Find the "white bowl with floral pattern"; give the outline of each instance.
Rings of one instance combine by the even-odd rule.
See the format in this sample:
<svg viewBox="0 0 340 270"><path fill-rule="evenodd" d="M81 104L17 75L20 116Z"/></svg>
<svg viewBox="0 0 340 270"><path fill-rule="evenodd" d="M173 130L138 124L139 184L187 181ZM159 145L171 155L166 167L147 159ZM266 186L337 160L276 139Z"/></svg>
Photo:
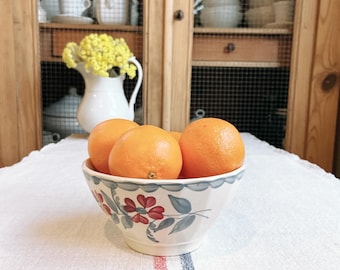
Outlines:
<svg viewBox="0 0 340 270"><path fill-rule="evenodd" d="M119 177L96 172L89 159L84 161L82 167L88 186L102 210L117 226L121 231L128 246L137 252L157 256L173 256L191 252L198 248L208 231L214 223L223 209L233 198L245 170L244 166L234 171L225 174L207 177L186 179L160 180L154 180Z"/></svg>

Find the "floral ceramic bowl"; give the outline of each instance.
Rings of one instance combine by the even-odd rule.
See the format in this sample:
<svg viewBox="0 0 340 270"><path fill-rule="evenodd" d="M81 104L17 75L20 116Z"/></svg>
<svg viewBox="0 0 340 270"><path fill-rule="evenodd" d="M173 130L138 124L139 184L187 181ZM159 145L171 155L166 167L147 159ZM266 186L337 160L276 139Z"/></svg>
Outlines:
<svg viewBox="0 0 340 270"><path fill-rule="evenodd" d="M102 209L121 230L127 244L136 251L155 256L167 256L178 255L190 252L198 248L207 232L227 203L234 197L235 191L245 171L244 166L232 172L216 176L187 179L161 180L154 180L127 178L103 174L95 171L89 159L83 162L82 168L88 185L95 198Z"/></svg>

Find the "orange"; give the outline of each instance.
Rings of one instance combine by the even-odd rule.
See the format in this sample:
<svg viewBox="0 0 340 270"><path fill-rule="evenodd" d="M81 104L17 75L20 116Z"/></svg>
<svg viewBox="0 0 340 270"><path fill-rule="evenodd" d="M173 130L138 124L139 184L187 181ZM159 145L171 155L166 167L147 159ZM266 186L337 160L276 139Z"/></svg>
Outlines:
<svg viewBox="0 0 340 270"><path fill-rule="evenodd" d="M178 141L179 141L181 134L181 132L175 131L169 131L170 134Z"/></svg>
<svg viewBox="0 0 340 270"><path fill-rule="evenodd" d="M104 173L109 174L108 160L109 154L114 144L121 135L130 129L135 128L139 126L136 122L124 119L110 119L102 122L95 126L92 130L89 136L88 141L88 151L90 159L95 168L100 172Z"/></svg>
<svg viewBox="0 0 340 270"><path fill-rule="evenodd" d="M181 171L182 165L182 159L180 146L176 139L167 131L152 125L143 125L130 130L125 133L117 140L110 153L109 158L109 168L112 175L135 178L152 179L176 179Z"/></svg>
<svg viewBox="0 0 340 270"><path fill-rule="evenodd" d="M227 121L217 118L203 118L190 123L183 131L179 142L182 152L183 162L183 166L181 174L184 178L202 177L216 175L226 173L234 170L238 168L243 164L245 155L245 147L241 136L236 127Z"/></svg>

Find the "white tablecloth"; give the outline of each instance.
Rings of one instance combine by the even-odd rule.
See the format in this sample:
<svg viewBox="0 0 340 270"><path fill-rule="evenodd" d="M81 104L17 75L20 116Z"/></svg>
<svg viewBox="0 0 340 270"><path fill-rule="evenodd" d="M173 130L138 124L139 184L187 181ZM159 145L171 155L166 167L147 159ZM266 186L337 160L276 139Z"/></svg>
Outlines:
<svg viewBox="0 0 340 270"><path fill-rule="evenodd" d="M222 216L208 234L201 247L193 253L172 257L154 257L137 253L132 250L125 244L121 234L112 222L103 214L90 193L81 170L81 163L87 156L87 142L84 137L72 136L56 144L47 145L40 151L35 151L18 163L13 166L0 169L0 269L125 269L242 269L318 269L340 269L340 180L316 166L300 159L296 156L275 148L249 134L242 134L246 145L246 174L242 180L235 199L224 211Z"/></svg>

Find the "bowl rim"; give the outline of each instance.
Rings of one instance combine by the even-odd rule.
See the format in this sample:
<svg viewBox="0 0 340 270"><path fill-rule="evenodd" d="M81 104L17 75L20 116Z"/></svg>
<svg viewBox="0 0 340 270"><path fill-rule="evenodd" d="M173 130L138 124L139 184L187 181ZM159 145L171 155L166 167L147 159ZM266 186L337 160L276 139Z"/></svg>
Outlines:
<svg viewBox="0 0 340 270"><path fill-rule="evenodd" d="M206 7L210 7L224 5L236 5L240 6L241 5L239 0L233 0L229 1L221 0L205 0L204 2L204 6Z"/></svg>
<svg viewBox="0 0 340 270"><path fill-rule="evenodd" d="M242 13L241 11L241 7L235 6L213 6L211 7L207 7L203 8L201 12L214 12L219 11L235 13Z"/></svg>
<svg viewBox="0 0 340 270"><path fill-rule="evenodd" d="M211 182L216 181L216 179L226 178L230 178L245 172L245 165L243 162L242 166L230 172L222 174L211 176L202 177L196 178L190 178L166 179L145 179L125 177L118 176L101 173L95 170L94 169L92 164L90 158L88 158L82 162L82 170L88 174L99 178L107 181L118 182L132 182L136 184L144 185L153 184L159 185L170 184L190 184L200 182Z"/></svg>

